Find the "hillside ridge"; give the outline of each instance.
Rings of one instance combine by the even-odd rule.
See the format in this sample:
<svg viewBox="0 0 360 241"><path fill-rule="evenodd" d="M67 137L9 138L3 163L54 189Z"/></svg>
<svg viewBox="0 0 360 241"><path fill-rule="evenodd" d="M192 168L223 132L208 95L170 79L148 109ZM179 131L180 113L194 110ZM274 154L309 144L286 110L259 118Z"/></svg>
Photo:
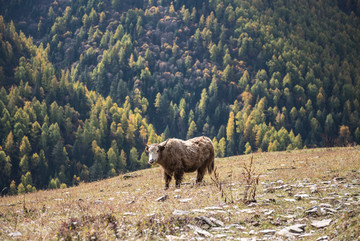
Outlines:
<svg viewBox="0 0 360 241"><path fill-rule="evenodd" d="M0 223L2 228L0 238L21 240L48 239L90 239L94 238L104 240L127 239L146 240L150 239L167 240L185 239L190 240L201 238L221 240L226 239L246 238L275 239L291 240L297 237L309 240L318 240L321 236L325 240L355 240L360 234L359 226L360 178L359 146L340 148L310 149L298 151L263 153L216 159L216 168L219 178L223 185L223 191L219 190L209 176L205 176L204 185L194 186L195 174L186 174L184 182L180 189L176 189L173 182L167 192L163 190L162 169L158 168L147 169L91 183L82 183L78 186L64 189L42 191L16 196L0 197ZM254 174L261 174L254 203L246 204L242 202L245 183L243 164L248 165L252 157L254 161ZM225 202L224 193L232 198Z"/></svg>

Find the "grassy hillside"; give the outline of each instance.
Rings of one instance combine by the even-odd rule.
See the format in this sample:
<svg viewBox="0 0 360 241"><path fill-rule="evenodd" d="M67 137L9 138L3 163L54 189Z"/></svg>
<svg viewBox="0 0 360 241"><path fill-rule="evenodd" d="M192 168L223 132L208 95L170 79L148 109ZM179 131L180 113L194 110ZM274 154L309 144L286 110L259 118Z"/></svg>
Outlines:
<svg viewBox="0 0 360 241"><path fill-rule="evenodd" d="M194 174L185 175L184 183L180 189L175 189L173 183L168 191L163 190L162 170L158 167L135 172L105 180L92 183L82 183L78 186L66 189L43 191L16 196L4 197L0 198L0 239L10 240L89 239L99 240L132 239L148 240L161 239L175 240L179 237L187 240L199 238L227 239L252 237L274 239L278 237L289 239L298 236L305 240L315 240L323 235L332 240L354 240L359 238L360 232L359 223L360 205L360 147L312 149L297 151L262 153L254 154L253 159L254 174L260 174L255 203L246 204L242 203L244 190L244 164L249 167L251 155L237 156L216 160L217 173L222 184L221 192L207 174L203 186L193 186ZM316 221L323 221L325 227L318 229ZM226 195L227 201L221 196L222 192Z"/></svg>
<svg viewBox="0 0 360 241"><path fill-rule="evenodd" d="M148 167L143 147L147 143L159 142L169 137L186 138L202 135L208 136L213 140L217 158L260 151L275 151L301 149L305 147L345 146L360 142L360 32L359 1L329 1L301 0L291 3L286 1L220 0L178 1L162 0L85 0L68 1L0 0L0 175L0 189L5 193L21 193L41 189L73 185L80 181L92 181Z"/></svg>

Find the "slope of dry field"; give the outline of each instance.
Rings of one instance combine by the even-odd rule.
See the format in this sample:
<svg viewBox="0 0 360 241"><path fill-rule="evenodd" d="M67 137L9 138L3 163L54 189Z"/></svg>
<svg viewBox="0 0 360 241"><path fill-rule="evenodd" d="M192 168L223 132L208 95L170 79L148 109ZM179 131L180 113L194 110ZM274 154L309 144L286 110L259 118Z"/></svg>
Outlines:
<svg viewBox="0 0 360 241"><path fill-rule="evenodd" d="M251 155L238 156L216 160L217 173L219 177L217 181L222 184L221 190L206 174L204 184L200 186L193 186L195 174L186 174L181 189L175 189L173 180L169 190L163 191L162 168L152 168L93 183L85 183L73 188L49 191L41 191L25 195L0 198L0 240L155 240L175 240L179 239L190 240L204 239L211 240L337 240L360 240L360 146L355 147L316 149L286 152L258 153L253 155L254 174L260 174L256 195L256 203L243 203L243 197L245 184L244 165L249 166Z"/></svg>

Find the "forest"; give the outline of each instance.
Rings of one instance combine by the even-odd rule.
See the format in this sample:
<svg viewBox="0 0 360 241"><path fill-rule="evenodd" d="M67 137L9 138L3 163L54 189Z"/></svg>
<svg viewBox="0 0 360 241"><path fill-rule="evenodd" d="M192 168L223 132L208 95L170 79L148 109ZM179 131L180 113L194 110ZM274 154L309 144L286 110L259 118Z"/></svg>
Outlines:
<svg viewBox="0 0 360 241"><path fill-rule="evenodd" d="M97 180L148 167L144 145L173 137L185 139L201 135L209 136L213 141L217 157L262 152L360 144L360 1L327 1L305 0L294 1L240 0L202 0L196 1L170 0L82 0L70 1L0 0L0 195L32 192L38 189L62 188L84 182Z"/></svg>

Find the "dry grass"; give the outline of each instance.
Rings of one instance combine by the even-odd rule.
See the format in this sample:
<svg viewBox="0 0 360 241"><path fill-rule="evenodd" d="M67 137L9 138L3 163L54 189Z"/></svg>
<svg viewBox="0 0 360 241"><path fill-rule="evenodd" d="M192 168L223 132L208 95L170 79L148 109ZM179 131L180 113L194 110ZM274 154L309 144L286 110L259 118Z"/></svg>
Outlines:
<svg viewBox="0 0 360 241"><path fill-rule="evenodd" d="M59 239L72 240L133 240L166 239L167 235L181 236L191 239L198 236L186 225L191 224L207 229L199 219L203 214L226 223L224 225L239 224L245 229L233 227L225 234L229 237L248 237L252 235L249 231L254 230L255 234L261 229L276 229L290 222L282 217L292 214L299 220L306 218L303 211L312 206L311 200L302 200L295 203L284 201L281 196L291 197L291 191L278 190L264 192L265 184L278 181L285 184L318 183L331 180L336 177L345 177L349 180L360 179L360 147L356 147L315 149L286 152L258 153L253 155L253 164L257 173L261 173L256 198L259 204L251 208L252 212L246 213L249 207L242 202L244 190L244 164L248 162L252 156L248 155L217 159L215 163L224 189L230 190L234 204L225 204L221 194L207 174L203 185L194 186L195 174L186 174L181 189L175 189L175 183L171 182L169 190L163 191L164 182L161 168L153 168L137 172L137 176L125 180L121 176L94 183L83 183L76 187L60 190L39 191L21 196L0 197L0 240L54 240ZM306 240L313 240L322 235L338 236L337 231L338 227L336 222L327 229L322 229ZM327 196L329 192L336 192L341 195L350 190L320 188L313 196L319 198ZM360 218L350 217L349 224L353 233L359 233L359 228L354 225ZM349 193L355 198L360 195L360 185ZM346 219L350 214L339 213L332 218ZM173 215L174 210L189 211L187 215ZM221 207L221 210L207 210L207 213L202 213L205 207ZM159 202L155 199L168 194L167 200ZM272 209L274 214L268 216L263 214ZM296 189L307 193L308 189ZM346 227L343 231L343 236L346 237ZM20 232L21 236L16 237L16 231ZM359 212L358 207L354 212ZM262 237L261 233L256 236Z"/></svg>

